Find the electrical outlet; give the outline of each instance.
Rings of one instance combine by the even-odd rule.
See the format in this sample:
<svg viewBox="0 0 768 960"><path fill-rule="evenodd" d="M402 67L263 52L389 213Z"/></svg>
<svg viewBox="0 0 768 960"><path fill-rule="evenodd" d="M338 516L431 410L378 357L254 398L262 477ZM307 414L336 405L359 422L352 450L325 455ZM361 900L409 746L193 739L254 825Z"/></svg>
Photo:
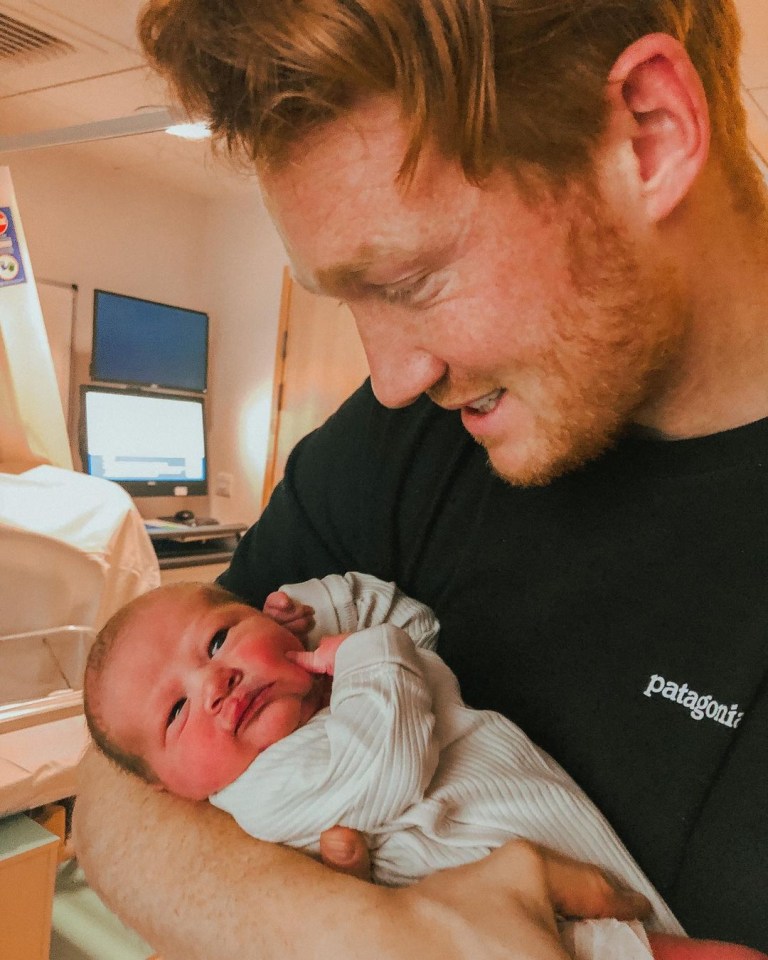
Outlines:
<svg viewBox="0 0 768 960"><path fill-rule="evenodd" d="M232 488L233 478L232 474L221 472L216 474L214 484L214 495L228 498L232 496Z"/></svg>

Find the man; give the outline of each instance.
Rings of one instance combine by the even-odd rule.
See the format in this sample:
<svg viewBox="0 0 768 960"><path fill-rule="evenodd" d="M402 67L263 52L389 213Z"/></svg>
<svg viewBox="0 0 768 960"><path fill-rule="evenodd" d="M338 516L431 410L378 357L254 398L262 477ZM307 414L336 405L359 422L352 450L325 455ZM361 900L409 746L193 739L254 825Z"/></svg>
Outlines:
<svg viewBox="0 0 768 960"><path fill-rule="evenodd" d="M748 145L738 91L738 25L729 0L585 0L578 2L421 0L255 5L157 0L143 19L143 41L191 111L211 117L215 131L254 162L299 281L348 301L367 351L375 400L366 386L295 451L282 484L260 522L247 536L222 583L257 604L277 583L356 568L380 576L435 608L442 625L440 651L457 674L470 705L502 710L561 762L602 809L690 933L768 947L762 892L768 870L768 812L758 778L768 759L765 686L768 561L763 531L768 520L768 352L763 305L768 291L768 206ZM167 956L218 956L253 943L252 955L497 957L559 957L549 905L509 874L520 849L505 849L460 875L443 875L391 897L269 847L238 842L208 811L159 804L133 783L108 812L96 809L98 790L116 790L114 776L92 761L84 779L78 839L90 874L118 905ZM141 810L145 833L131 863L110 874L106 850ZM282 895L302 882L316 884L317 896L299 928ZM142 900L136 864L161 842L170 847ZM151 909L151 899L170 896L168 909ZM207 870L183 886L198 860Z"/></svg>

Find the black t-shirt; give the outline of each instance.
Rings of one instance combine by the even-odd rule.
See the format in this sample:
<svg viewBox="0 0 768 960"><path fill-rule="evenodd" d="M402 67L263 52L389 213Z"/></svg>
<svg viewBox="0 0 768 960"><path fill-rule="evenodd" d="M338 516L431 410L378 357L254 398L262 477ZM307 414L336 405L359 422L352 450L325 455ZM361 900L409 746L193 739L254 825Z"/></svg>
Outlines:
<svg viewBox="0 0 768 960"><path fill-rule="evenodd" d="M222 584L258 606L278 584L350 569L374 574L434 608L441 623L439 652L458 676L467 703L503 712L562 764L603 812L691 935L731 940L768 950L768 805L764 777L768 768L768 420L706 438L666 442L628 436L598 460L542 488L513 488L491 473L484 452L464 430L457 414L444 412L425 399L403 410L384 410L365 385L320 429L299 444L265 513L241 543Z"/></svg>

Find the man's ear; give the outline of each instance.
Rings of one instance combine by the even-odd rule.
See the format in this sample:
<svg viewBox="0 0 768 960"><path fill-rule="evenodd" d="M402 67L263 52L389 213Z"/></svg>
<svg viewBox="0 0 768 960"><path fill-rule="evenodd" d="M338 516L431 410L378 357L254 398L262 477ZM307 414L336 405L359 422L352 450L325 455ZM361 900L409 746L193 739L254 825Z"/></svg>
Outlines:
<svg viewBox="0 0 768 960"><path fill-rule="evenodd" d="M640 194L648 220L657 222L668 216L684 198L707 160L710 138L709 111L702 82L682 45L669 34L651 34L643 37L627 48L616 61L609 76L608 95L614 114L631 114L630 136L636 160Z"/></svg>

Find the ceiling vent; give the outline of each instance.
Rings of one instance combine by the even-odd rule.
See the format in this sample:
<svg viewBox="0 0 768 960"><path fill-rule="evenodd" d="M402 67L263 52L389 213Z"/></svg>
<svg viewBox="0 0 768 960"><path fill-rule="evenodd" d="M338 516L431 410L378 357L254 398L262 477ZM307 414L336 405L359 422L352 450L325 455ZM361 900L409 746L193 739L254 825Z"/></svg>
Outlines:
<svg viewBox="0 0 768 960"><path fill-rule="evenodd" d="M32 60L47 59L72 52L74 48L67 42L46 32L0 12L0 61L26 62Z"/></svg>

